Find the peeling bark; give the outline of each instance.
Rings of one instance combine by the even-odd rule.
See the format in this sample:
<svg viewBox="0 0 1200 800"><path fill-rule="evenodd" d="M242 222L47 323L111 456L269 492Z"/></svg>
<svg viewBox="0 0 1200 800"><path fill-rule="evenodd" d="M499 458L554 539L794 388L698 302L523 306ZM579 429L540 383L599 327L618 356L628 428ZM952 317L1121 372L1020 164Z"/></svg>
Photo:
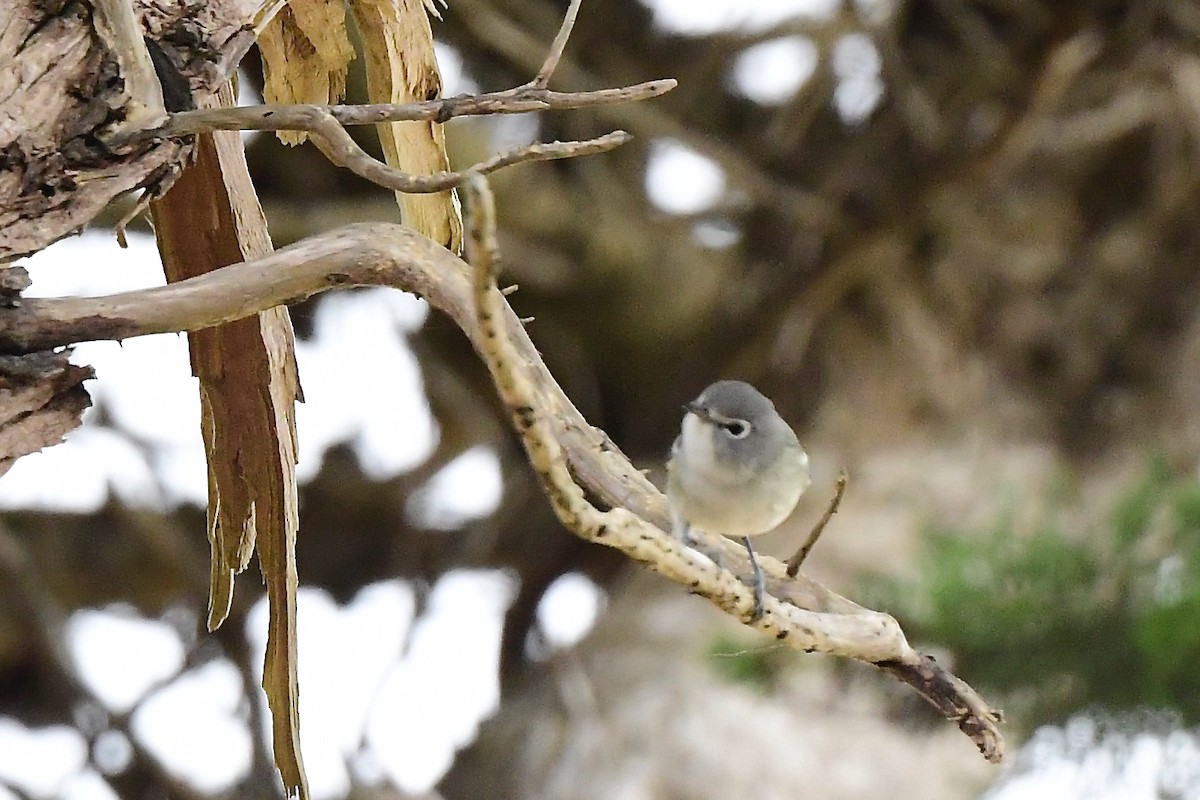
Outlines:
<svg viewBox="0 0 1200 800"><path fill-rule="evenodd" d="M21 356L0 356L0 477L8 471L16 459L61 442L67 433L79 426L83 411L90 406L90 398L82 383L95 376L91 368L73 365L68 362L70 350L38 352Z"/></svg>
<svg viewBox="0 0 1200 800"><path fill-rule="evenodd" d="M15 0L0 28L0 262L34 252L84 227L117 196L138 188L161 192L174 180L192 150L185 141L153 139L117 146L108 137L125 118L130 99L119 73L116 58L95 33L90 7L77 3L41 3L34 0ZM180 4L158 0L134 0L143 35L155 41L198 99L210 98L231 74L254 40L255 30L274 9L266 0L186 0Z"/></svg>

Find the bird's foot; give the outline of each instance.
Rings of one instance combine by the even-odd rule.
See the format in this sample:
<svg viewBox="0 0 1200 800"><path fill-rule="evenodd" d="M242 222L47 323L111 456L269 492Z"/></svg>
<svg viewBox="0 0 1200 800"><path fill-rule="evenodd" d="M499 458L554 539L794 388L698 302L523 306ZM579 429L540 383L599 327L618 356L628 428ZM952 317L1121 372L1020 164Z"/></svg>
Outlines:
<svg viewBox="0 0 1200 800"><path fill-rule="evenodd" d="M752 587L754 592L755 607L750 619L750 623L755 623L763 618L765 611L764 603L765 599L765 579L757 560L748 537L743 537L743 543L747 550L753 573L753 583Z"/></svg>

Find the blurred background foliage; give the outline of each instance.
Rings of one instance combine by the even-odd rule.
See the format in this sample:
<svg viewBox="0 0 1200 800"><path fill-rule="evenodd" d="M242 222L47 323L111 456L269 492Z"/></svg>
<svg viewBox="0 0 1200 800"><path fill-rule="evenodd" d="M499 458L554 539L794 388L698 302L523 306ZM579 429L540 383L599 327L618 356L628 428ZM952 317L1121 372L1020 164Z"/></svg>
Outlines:
<svg viewBox="0 0 1200 800"><path fill-rule="evenodd" d="M1144 477L1122 491L1102 522L1072 532L1052 516L1026 531L1016 524L1012 513L1004 513L987 529L966 531L946 526L933 527L923 536L915 581L880 575L866 591L874 604L894 610L912 640L948 650L956 669L1009 698L1003 705L1025 727L1062 720L1072 712L1092 705L1112 711L1150 706L1174 711L1193 725L1200 714L1200 677L1194 667L1200 652L1200 629L1191 623L1200 611L1200 489L1193 476L1176 475L1158 459Z"/></svg>
<svg viewBox="0 0 1200 800"><path fill-rule="evenodd" d="M573 90L676 77L680 88L653 103L504 119L454 120L447 128L453 161L460 165L525 139L583 138L620 125L638 140L606 156L518 167L494 175L506 277L521 287L511 300L562 386L590 420L654 474L679 426L679 405L716 377L749 379L774 399L812 453L817 482L790 523L766 540L765 552L788 556L823 507L839 468L850 470L848 497L805 568L840 592L898 614L913 640L947 654L965 680L998 690L1015 712L1013 750L1025 731L1091 706L1171 708L1195 722L1200 502L1200 270L1200 3L1195 0L832 0L758 24L738 22L752 4L734 4L724 21L703 1L670 18L666 1L586 0L553 88ZM825 660L764 652L701 603L564 533L545 504L472 350L453 326L435 315L408 337L441 435L427 463L387 481L372 481L348 445L333 449L301 497L300 579L344 604L368 583L398 576L426 588L455 567L506 569L516 582L501 645L502 703L438 787L445 797L606 797L732 797L976 796L994 776L952 726L909 726L878 675L848 681ZM203 609L207 550L199 512L129 510L114 499L96 516L6 512L9 549L0 548L0 708L29 722L74 720L82 690L64 683L31 596L66 612L123 599L151 616L177 604ZM248 158L277 246L352 221L396 219L392 195L331 166L310 146L290 149L263 135L248 142ZM470 86L492 91L524 83L536 70L567 6L563 0L452 0L433 32ZM482 445L497 454L505 482L500 510L446 533L405 512L406 502L457 456ZM558 658L530 659L539 600L568 572L587 575L610 595L606 613L578 651ZM187 793L142 751L114 783L124 797ZM258 586L242 579L231 621L214 640L254 684L243 625ZM240 792L270 796L271 776L260 746ZM300 338L312 337L318 300L292 310ZM799 75L791 91L767 97L758 78ZM361 67L351 68L349 101L363 101ZM254 53L245 64L248 85L261 81ZM377 152L370 130L354 135Z"/></svg>

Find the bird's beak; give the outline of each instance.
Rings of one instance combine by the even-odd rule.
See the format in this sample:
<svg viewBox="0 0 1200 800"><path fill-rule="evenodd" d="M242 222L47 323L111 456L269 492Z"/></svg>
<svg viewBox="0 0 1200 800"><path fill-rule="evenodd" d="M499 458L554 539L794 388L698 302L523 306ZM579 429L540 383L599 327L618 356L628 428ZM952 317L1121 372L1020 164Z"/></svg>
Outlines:
<svg viewBox="0 0 1200 800"><path fill-rule="evenodd" d="M709 415L706 409L697 401L693 401L683 405L684 414L694 414L702 419L707 420L709 419Z"/></svg>

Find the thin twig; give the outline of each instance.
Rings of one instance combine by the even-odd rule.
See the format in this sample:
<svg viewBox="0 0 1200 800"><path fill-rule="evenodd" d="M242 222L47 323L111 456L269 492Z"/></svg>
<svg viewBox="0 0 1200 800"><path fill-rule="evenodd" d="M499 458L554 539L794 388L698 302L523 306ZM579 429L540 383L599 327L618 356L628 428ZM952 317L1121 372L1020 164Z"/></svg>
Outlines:
<svg viewBox="0 0 1200 800"><path fill-rule="evenodd" d="M458 186L470 172L485 174L516 163L584 156L608 151L630 140L632 135L619 130L588 141L537 143L498 155L462 171L417 175L405 173L371 156L358 145L345 129L331 108L317 105L296 105L279 107L209 109L178 114L173 119L186 118L189 122L188 130L240 129L243 124L250 124L253 129L304 130L316 146L334 164L348 169L367 180L394 191L409 193L430 193L444 191ZM376 110L385 108L398 109L405 106L375 106ZM247 118L239 112L255 112Z"/></svg>
<svg viewBox="0 0 1200 800"><path fill-rule="evenodd" d="M435 173L428 175L414 175L402 172L372 157L364 151L332 116L324 112L312 115L312 126L306 128L313 142L329 160L376 184L395 191L410 193L429 193L443 191L459 186L470 173L486 174L507 166L523 162L549 160L589 155L608 151L632 139L631 135L622 131L615 131L592 140L567 142L537 143L495 156L464 171Z"/></svg>
<svg viewBox="0 0 1200 800"><path fill-rule="evenodd" d="M573 28L582 0L572 0L559 30L543 63L537 74L529 85L538 88L545 88L549 81L561 58Z"/></svg>
<svg viewBox="0 0 1200 800"><path fill-rule="evenodd" d="M499 92L454 97L403 104L319 105L308 104L274 105L205 109L175 113L165 125L147 132L147 136L174 138L218 130L306 130L316 112L327 113L341 124L354 126L399 121L430 121L443 122L456 117L572 109L645 100L664 94L678 86L674 79L661 79L625 87L579 92L559 92L527 85Z"/></svg>
<svg viewBox="0 0 1200 800"><path fill-rule="evenodd" d="M795 577L826 526L839 507L847 484L847 471L842 470L837 481L835 491L830 503L823 515L813 528L806 540L796 553L788 560L786 572L789 577Z"/></svg>
<svg viewBox="0 0 1200 800"><path fill-rule="evenodd" d="M128 225L147 210L151 202L155 199L155 195L150 189L146 189L134 204L132 208L123 215L117 222L114 227L115 236L119 246L124 250L128 247L126 233Z"/></svg>

